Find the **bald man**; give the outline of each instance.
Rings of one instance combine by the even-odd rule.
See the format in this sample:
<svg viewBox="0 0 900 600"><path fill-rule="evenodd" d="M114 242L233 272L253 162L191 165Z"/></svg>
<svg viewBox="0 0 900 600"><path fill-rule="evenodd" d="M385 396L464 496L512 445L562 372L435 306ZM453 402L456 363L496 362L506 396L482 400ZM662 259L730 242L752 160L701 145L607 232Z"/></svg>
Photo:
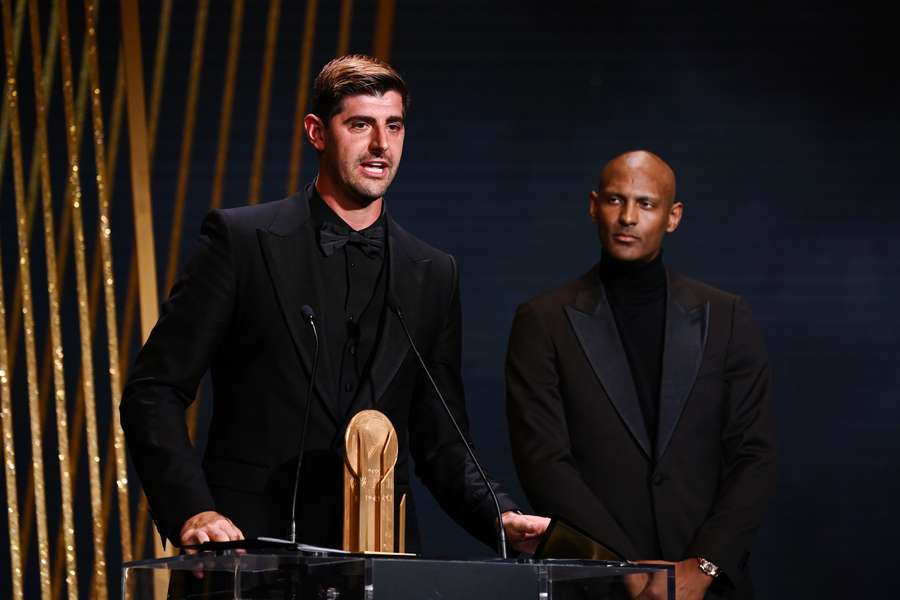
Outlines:
<svg viewBox="0 0 900 600"><path fill-rule="evenodd" d="M602 251L600 262L578 279L520 305L514 320L507 357L507 411L513 453L519 477L535 510L558 516L632 560L662 560L676 563L677 600L753 597L748 567L751 544L775 484L774 432L769 405L770 373L762 338L746 304L740 298L665 269L662 252L664 238L678 228L683 212L672 169L655 154L639 150L616 157L602 169L598 189L589 194L589 213L598 230ZM638 597L654 597L650 585Z"/></svg>

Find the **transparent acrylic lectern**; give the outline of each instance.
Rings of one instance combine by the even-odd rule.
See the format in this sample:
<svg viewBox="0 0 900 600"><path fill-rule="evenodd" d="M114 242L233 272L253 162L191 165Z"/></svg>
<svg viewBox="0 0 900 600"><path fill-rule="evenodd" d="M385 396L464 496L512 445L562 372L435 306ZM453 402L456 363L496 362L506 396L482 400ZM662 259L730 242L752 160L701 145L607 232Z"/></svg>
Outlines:
<svg viewBox="0 0 900 600"><path fill-rule="evenodd" d="M490 559L486 560L437 560L398 556L353 554L267 549L263 550L203 552L195 555L129 562L123 566L122 597L128 600L263 599L348 600L472 600L491 599L578 600L629 599L639 595L647 584L671 600L675 599L674 568L662 565L638 565L622 562L567 560Z"/></svg>

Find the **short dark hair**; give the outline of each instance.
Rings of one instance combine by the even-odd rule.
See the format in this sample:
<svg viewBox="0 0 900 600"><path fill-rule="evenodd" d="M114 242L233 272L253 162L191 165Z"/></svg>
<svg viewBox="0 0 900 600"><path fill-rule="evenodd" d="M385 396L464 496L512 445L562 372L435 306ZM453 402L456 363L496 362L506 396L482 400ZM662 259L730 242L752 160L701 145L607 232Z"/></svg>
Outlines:
<svg viewBox="0 0 900 600"><path fill-rule="evenodd" d="M397 71L385 62L373 57L359 54L350 54L331 60L322 69L314 81L311 102L311 112L327 123L334 116L341 111L343 98L355 95L383 95L389 91L397 91L402 97L404 117L409 106L409 102L406 84Z"/></svg>

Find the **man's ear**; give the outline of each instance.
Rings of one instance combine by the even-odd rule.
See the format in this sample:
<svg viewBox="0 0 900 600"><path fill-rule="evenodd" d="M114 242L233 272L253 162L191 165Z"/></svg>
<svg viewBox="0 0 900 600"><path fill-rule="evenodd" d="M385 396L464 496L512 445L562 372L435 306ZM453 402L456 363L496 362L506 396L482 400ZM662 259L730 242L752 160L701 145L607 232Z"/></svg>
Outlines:
<svg viewBox="0 0 900 600"><path fill-rule="evenodd" d="M675 231L679 225L683 212L683 203L674 201L669 211L667 228L666 230L669 234Z"/></svg>
<svg viewBox="0 0 900 600"><path fill-rule="evenodd" d="M314 114L307 114L304 118L304 128L309 142L319 153L325 150L325 125L321 118Z"/></svg>
<svg viewBox="0 0 900 600"><path fill-rule="evenodd" d="M589 213L593 222L596 224L599 216L599 194L595 191L591 191L589 194Z"/></svg>

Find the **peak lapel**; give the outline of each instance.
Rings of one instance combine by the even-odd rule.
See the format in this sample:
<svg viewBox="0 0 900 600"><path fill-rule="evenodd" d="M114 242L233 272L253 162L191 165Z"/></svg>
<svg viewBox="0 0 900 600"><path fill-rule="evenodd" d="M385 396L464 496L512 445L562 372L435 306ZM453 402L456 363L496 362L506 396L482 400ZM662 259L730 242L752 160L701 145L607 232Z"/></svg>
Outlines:
<svg viewBox="0 0 900 600"><path fill-rule="evenodd" d="M610 401L636 441L648 458L652 456L650 441L643 418L629 364L610 308L601 283L596 280L592 288L583 290L577 296L575 306L566 306L565 310L579 342Z"/></svg>
<svg viewBox="0 0 900 600"><path fill-rule="evenodd" d="M303 320L300 307L308 303L316 313L319 326L319 370L316 378L315 387L329 414L337 425L340 421L337 408L334 404L335 395L326 337L323 333L321 324L327 317L327 309L322 301L321 292L322 286L321 277L312 255L314 248L314 233L310 225L307 198L299 195L293 198L297 201L288 210L293 214L282 216L267 230L257 230L257 236L280 307L296 351L307 374L311 373L315 340L309 325Z"/></svg>
<svg viewBox="0 0 900 600"><path fill-rule="evenodd" d="M705 348L709 316L709 302L702 303L691 297L675 278L669 277L669 291L666 310L666 320L660 400L660 408L656 456L657 460L662 457L671 439L684 408L688 396L695 382Z"/></svg>

